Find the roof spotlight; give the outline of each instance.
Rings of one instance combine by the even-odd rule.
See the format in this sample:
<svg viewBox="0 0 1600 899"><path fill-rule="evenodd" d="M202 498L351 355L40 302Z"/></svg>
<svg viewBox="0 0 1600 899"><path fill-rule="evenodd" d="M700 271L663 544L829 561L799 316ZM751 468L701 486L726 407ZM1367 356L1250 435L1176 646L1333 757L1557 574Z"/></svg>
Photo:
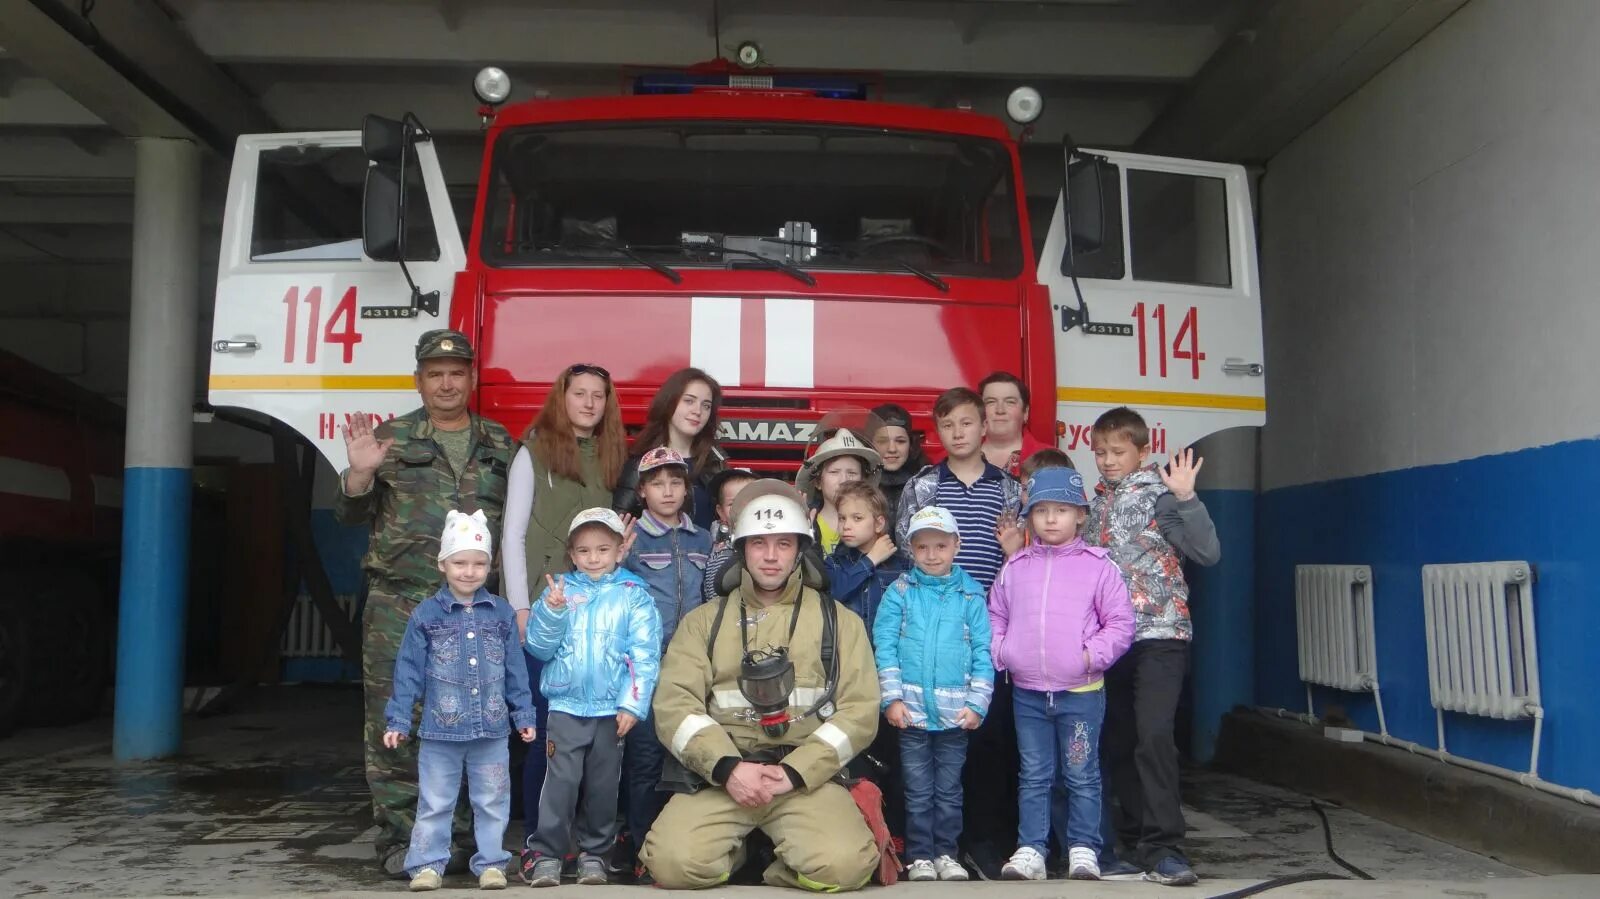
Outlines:
<svg viewBox="0 0 1600 899"><path fill-rule="evenodd" d="M1009 117L1019 124L1026 125L1036 120L1042 112L1044 103L1039 91L1029 86L1021 86L1011 92L1006 102L1006 110Z"/></svg>
<svg viewBox="0 0 1600 899"><path fill-rule="evenodd" d="M476 96L482 103L493 106L503 103L509 96L511 89L511 80L503 69L491 65L479 70L474 79L473 86Z"/></svg>

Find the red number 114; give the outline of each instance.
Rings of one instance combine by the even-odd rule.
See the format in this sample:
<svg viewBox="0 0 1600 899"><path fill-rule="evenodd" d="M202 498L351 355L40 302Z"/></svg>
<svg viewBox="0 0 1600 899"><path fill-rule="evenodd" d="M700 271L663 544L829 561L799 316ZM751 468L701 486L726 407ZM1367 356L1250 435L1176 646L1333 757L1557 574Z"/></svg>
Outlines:
<svg viewBox="0 0 1600 899"><path fill-rule="evenodd" d="M1155 322L1158 371L1158 377L1167 378L1169 356L1167 339L1168 317L1164 303L1150 307L1140 301L1131 311L1136 323L1139 360L1139 376L1149 375L1147 318ZM1192 306L1178 323L1177 332L1170 346L1170 359L1187 360L1191 363L1191 378L1198 380L1200 376L1200 364L1207 356L1198 348L1198 324L1197 309Z"/></svg>

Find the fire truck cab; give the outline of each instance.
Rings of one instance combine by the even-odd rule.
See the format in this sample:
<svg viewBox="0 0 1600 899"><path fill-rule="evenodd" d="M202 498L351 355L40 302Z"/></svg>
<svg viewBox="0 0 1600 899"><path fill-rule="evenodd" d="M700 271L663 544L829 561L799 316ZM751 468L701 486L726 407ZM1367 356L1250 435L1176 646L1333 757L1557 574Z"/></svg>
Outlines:
<svg viewBox="0 0 1600 899"><path fill-rule="evenodd" d="M844 80L717 74L636 79L632 95L483 106L486 140L470 216L461 227L433 138L420 121L369 118L363 131L243 136L237 144L227 200L215 307L210 402L255 410L291 425L342 468L339 426L356 409L384 418L415 408L412 349L421 331L446 326L464 330L478 346L478 410L521 434L560 369L581 361L610 371L627 424L637 426L661 379L682 366L700 366L724 386L721 441L737 464L790 471L826 412L898 402L932 435L931 406L940 391L1002 369L1020 375L1033 393L1029 430L1089 467L1088 426L1105 407L1131 404L1151 418L1159 453L1228 427L1264 423L1260 306L1248 180L1239 166L1062 148L1054 202L1028 202L1017 138L1008 124L984 114L874 102Z"/></svg>

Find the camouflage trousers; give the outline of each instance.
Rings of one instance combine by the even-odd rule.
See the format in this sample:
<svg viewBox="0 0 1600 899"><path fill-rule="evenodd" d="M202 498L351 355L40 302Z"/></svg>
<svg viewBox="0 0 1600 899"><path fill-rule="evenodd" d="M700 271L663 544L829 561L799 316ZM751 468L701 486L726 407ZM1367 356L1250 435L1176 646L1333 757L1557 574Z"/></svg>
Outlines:
<svg viewBox="0 0 1600 899"><path fill-rule="evenodd" d="M375 585L369 590L362 621L363 659L365 774L372 796L373 823L379 828L374 847L380 863L395 852L405 853L415 820L418 792L418 741L415 736L421 710L420 699L413 711L413 736L391 751L382 744L386 726L385 708L392 694L395 661L411 614L419 602L381 590ZM470 804L463 793L457 804L452 827L454 845L469 851L473 845Z"/></svg>

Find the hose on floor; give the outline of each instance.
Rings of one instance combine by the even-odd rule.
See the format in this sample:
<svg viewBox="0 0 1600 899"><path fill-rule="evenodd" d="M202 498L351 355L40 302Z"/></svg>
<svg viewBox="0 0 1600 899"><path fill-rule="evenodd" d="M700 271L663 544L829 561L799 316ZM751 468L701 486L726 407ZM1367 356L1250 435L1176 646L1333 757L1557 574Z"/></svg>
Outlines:
<svg viewBox="0 0 1600 899"><path fill-rule="evenodd" d="M1211 899L1242 899L1274 889L1299 883L1323 880L1345 880L1350 879L1375 880L1373 876L1341 857L1335 849L1330 821L1321 805L1314 800L1309 805L1321 821L1327 854L1332 861L1350 873L1349 875L1325 873L1306 873L1275 878L1244 888L1216 896Z"/></svg>

